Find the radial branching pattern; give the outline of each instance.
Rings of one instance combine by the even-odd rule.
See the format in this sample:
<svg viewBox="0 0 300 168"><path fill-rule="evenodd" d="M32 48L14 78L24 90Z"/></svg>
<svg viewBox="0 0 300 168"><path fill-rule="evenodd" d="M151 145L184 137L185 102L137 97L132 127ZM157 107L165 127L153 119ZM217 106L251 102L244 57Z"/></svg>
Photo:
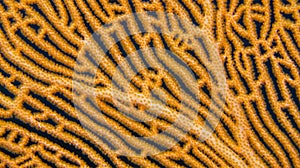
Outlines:
<svg viewBox="0 0 300 168"><path fill-rule="evenodd" d="M0 167L178 167L300 167L299 151L300 143L299 137L300 117L300 58L299 54L300 42L300 1L294 0L128 0L0 0ZM179 65L185 64L193 71L199 95L189 100L179 92L180 85L174 76L166 71L149 67L138 72L129 82L133 92L149 96L159 87L164 96L157 92L156 99L173 115L157 114L152 121L141 122L148 114L130 112L126 105L116 107L116 102L110 96L96 95L96 104L89 105L101 109L103 117L108 123L95 125L101 133L108 132L105 136L98 136L91 128L97 121L97 117L92 118L92 114L81 115L77 111L88 107L75 104L73 98L81 95L73 87L74 79L74 67L79 63L77 59L82 53L82 49L92 52L85 44L102 25L108 24L121 17L131 13L159 11L175 14L189 21L201 29L205 28L212 43L219 47L217 51L223 66L226 79L226 99L220 95L214 99L212 88L217 85L214 81L216 76L210 73L210 68L188 44L179 38L157 33L142 33L129 36L114 44L105 54L105 61L95 65L90 61L91 66L96 66L97 70L94 76L87 73L81 73L85 79L94 78L93 88L100 92L112 86L114 76L113 71L128 55L149 47L166 49L177 55L178 59L169 52L169 59L164 60L157 54L157 61L142 60L150 65L164 64L164 68L179 75L182 71ZM152 149L156 141L128 141L114 132L111 127L116 127L126 135L138 137L145 137L158 134L174 123L174 117L180 112L188 117L194 114L195 125L202 125L207 117L211 106L214 111L223 110L220 120L211 137L204 141L200 141L196 130L190 130L172 147L154 155L139 157L125 156L117 153L113 147L121 147L137 153L144 153L137 147L142 143ZM146 112L150 107L135 99L132 104L137 112ZM122 72L124 76L137 65L132 59L131 64ZM165 135L171 141L177 138L174 132ZM91 102L88 97L80 96L84 102ZM175 132L184 129L178 126ZM125 99L120 98L120 102L124 103ZM120 87L117 80L116 87ZM204 42L204 46L210 46Z"/></svg>

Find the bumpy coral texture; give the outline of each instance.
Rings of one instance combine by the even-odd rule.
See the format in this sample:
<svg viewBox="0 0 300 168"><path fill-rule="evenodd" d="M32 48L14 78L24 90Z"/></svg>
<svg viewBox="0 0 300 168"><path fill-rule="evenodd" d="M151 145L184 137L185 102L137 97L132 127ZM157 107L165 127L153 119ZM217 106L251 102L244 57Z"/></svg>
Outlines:
<svg viewBox="0 0 300 168"><path fill-rule="evenodd" d="M299 47L300 43L300 2L295 0L134 0L19 0L0 0L0 167L171 167L300 167L299 149L300 143L299 135L300 119L300 67ZM219 55L225 69L227 95L223 107L224 111L219 124L211 137L204 142L199 141L197 133L191 130L172 148L155 155L143 157L122 156L109 149L109 143L125 141L114 135L97 140L82 126L79 116L74 107L72 85L74 67L78 56L86 40L103 25L123 15L144 11L163 11L175 14L190 21L200 28L204 28L209 31L207 34L218 48ZM218 103L211 100L211 80L205 67L196 57L188 45L175 38L154 33L135 34L112 47L109 52L106 65L99 66L95 80L95 87L101 90L109 85L112 75L111 70L130 53L149 46L162 48L166 46L179 55L195 72L200 93L201 105L196 124L201 124L207 116L209 103ZM163 115L152 121L143 123L129 119L121 114L110 99L98 97L97 106L102 109L109 124L118 127L126 134L136 136L147 136L159 133L171 124L175 119ZM178 93L171 77L154 69L145 69L131 81L144 94L148 94L151 88L164 85L168 100L168 108L176 111L178 104ZM127 148L134 148L134 144L127 142ZM139 110L147 108L140 105ZM208 22L203 22L204 18L208 18ZM170 64L170 69L177 69ZM104 130L110 128L100 127Z"/></svg>

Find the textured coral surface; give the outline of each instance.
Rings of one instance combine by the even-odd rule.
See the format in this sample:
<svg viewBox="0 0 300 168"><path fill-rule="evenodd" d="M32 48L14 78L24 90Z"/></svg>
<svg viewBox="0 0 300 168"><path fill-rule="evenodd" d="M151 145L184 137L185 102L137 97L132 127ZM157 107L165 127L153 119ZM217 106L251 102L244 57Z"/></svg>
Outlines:
<svg viewBox="0 0 300 168"><path fill-rule="evenodd" d="M300 167L299 149L300 145L299 133L300 121L300 58L299 54L300 40L300 1L292 0L128 0L0 0L0 167L171 167ZM213 135L204 142L199 141L197 132L190 130L179 141L176 145L169 149L154 155L142 157L133 157L120 155L112 149L110 143L120 144L120 147L134 151L136 144L111 133L96 138L87 127L83 127L82 121L90 121L77 114L73 99L76 93L72 90L74 67L86 40L103 25L107 24L124 15L145 11L162 11L172 13L188 20L198 27L208 30L207 35L218 48L218 54L225 70L226 84L226 98L222 105L223 113ZM99 64L95 79L95 88L99 90L107 88L111 82L113 69L129 54L137 50L149 47L168 48L178 55L196 74L201 104L190 105L198 111L196 124L202 125L208 114L208 108L211 103L218 104L218 100L212 100L211 89L213 85L207 69L188 45L179 39L155 33L144 33L131 36L114 45L107 54L105 63ZM97 105L102 111L109 124L116 127L127 135L138 136L148 136L156 134L164 130L174 122L173 116L163 115L150 122L135 121L121 113L119 108L114 108L112 99L98 96ZM167 73L149 68L142 71L132 79L133 87L144 95L150 95L149 91L155 87L162 87L167 94L167 107L176 114L180 97L176 84ZM100 128L102 132L111 131L110 127L105 125ZM140 111L148 108L135 102ZM171 62L167 67L177 70ZM171 133L168 138L173 138Z"/></svg>

